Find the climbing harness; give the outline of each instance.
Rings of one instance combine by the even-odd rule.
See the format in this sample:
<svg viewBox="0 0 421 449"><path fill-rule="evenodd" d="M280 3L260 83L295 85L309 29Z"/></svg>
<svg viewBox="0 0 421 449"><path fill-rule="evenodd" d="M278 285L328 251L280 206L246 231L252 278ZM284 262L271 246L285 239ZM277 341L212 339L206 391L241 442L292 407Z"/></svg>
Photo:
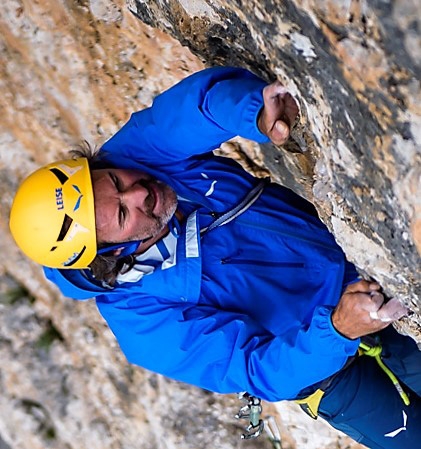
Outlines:
<svg viewBox="0 0 421 449"><path fill-rule="evenodd" d="M370 337L362 337L357 356L349 359L345 366L337 373L323 381L316 391L307 397L301 399L295 400L308 415L314 419L317 419L319 406L322 399L328 387L330 386L337 375L355 361L358 356L369 356L374 358L382 370L389 378L398 392L404 404L408 406L410 403L409 397L405 392L394 374L383 362L381 358L382 346L378 338Z"/></svg>
<svg viewBox="0 0 421 449"><path fill-rule="evenodd" d="M303 411L313 419L317 419L318 415L318 411L321 400L323 397L327 388L328 387L320 388L310 395L308 397L293 401L299 404Z"/></svg>
<svg viewBox="0 0 421 449"><path fill-rule="evenodd" d="M359 347L358 352L355 356L350 358L342 369L333 375L321 382L317 390L308 396L294 401L313 419L317 419L319 406L322 399L326 391L338 374L347 368L360 356L366 356L373 357L384 373L389 377L404 403L407 407L410 403L408 395L406 394L394 373L385 365L381 358L382 350L382 346L378 337L367 336L362 338ZM260 399L247 393L240 393L239 398L246 402L235 417L238 419L246 419L250 422L246 429L247 433L241 435L241 439L253 439L259 437L265 429L275 449L282 449L280 434L273 417L261 418L262 408Z"/></svg>

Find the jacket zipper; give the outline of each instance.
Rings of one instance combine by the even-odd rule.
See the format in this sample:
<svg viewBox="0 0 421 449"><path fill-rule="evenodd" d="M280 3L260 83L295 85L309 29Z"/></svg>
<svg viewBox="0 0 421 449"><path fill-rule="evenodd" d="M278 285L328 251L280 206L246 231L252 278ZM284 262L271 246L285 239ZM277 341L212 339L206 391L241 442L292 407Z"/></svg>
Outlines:
<svg viewBox="0 0 421 449"><path fill-rule="evenodd" d="M237 222L246 226L257 229L263 229L271 231L290 238L309 243L328 249L332 251L340 252L339 249L325 243L306 238L302 236L290 233L291 232L280 231L279 229L275 229L270 226L266 226L262 225L256 226L256 224L243 219L239 218Z"/></svg>
<svg viewBox="0 0 421 449"><path fill-rule="evenodd" d="M286 262L266 261L246 259L238 259L234 257L228 257L221 260L221 264L230 264L249 265L268 266L273 267L296 268L304 268L306 264L299 262Z"/></svg>

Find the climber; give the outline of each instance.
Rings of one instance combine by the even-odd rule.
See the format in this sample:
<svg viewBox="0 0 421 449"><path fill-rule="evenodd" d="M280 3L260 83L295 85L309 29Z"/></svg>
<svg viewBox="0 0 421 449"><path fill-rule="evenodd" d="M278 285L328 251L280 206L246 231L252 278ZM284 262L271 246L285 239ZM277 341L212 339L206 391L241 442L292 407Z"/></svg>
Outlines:
<svg viewBox="0 0 421 449"><path fill-rule="evenodd" d="M294 100L279 82L268 84L246 70L220 67L197 72L157 97L150 108L134 113L128 122L96 152L80 149L76 158L54 162L30 175L18 190L11 210L10 229L18 245L30 258L43 265L47 278L59 286L64 295L77 299L96 298L97 307L109 325L128 361L163 375L219 393L246 392L266 400L304 400L323 387L324 393L315 412L334 426L371 448L417 447L421 437L421 355L412 339L397 334L389 325L407 312L395 299L386 302L377 283L360 279L354 266L346 258L310 203L278 184L256 179L232 160L214 155L212 151L237 134L259 142L285 143L299 110ZM382 361L396 375L411 400L406 405L373 357L355 357L362 337L370 333L382 339Z"/></svg>

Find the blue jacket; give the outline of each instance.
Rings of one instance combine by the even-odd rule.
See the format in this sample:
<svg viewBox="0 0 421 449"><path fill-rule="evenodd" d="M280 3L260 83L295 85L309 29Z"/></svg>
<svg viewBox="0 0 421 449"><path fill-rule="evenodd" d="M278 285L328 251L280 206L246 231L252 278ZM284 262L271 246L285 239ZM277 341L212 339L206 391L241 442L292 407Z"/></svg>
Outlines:
<svg viewBox="0 0 421 449"><path fill-rule="evenodd" d="M358 348L359 340L349 340L340 335L331 325L331 313L350 277L344 273L350 269L352 281L358 275L345 260L343 253L309 204L289 190L276 184L269 184L259 199L238 218L200 237L199 231L213 221L215 214L221 214L239 203L257 182L231 159L214 156L210 151L237 134L262 143L268 140L257 128L257 118L263 104L262 93L265 83L246 70L230 68L213 68L194 74L156 98L152 107L133 114L129 122L102 147L107 160L117 167L134 168L146 171L172 186L182 199L180 207L188 218L182 227L176 250L176 263L169 268L158 268L138 281L121 283L111 290L95 284L78 271L45 269L48 278L58 285L65 295L81 300L95 296L98 308L114 334L129 361L161 374L220 393L245 391L271 401L294 398L300 390L335 373Z"/></svg>

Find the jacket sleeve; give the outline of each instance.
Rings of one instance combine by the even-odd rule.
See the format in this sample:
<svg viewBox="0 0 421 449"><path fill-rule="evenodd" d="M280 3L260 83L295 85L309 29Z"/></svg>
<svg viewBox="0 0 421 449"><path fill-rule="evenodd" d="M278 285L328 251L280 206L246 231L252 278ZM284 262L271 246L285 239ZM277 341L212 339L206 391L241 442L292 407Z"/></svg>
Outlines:
<svg viewBox="0 0 421 449"><path fill-rule="evenodd" d="M208 152L218 147L224 142L237 135L260 142L268 142L268 138L260 132L257 126L258 115L263 105L262 91L267 83L243 68L218 67L204 70L191 75L168 90L156 97L151 107L133 114L127 124L103 145L102 149L109 154L122 157L131 158L153 165L159 165L189 158L191 156Z"/></svg>
<svg viewBox="0 0 421 449"><path fill-rule="evenodd" d="M151 298L137 298L132 295L116 302L108 302L105 297L97 297L97 304L101 313L110 326L129 362L180 381L219 393L235 393L246 391L266 400L273 401L294 398L300 390L337 372L345 363L348 357L356 353L359 340L348 340L337 333L330 321L331 308L321 307L316 309L310 324L289 331L287 335L275 336L245 315L221 310L207 306L179 304L175 305L162 304L159 300Z"/></svg>

